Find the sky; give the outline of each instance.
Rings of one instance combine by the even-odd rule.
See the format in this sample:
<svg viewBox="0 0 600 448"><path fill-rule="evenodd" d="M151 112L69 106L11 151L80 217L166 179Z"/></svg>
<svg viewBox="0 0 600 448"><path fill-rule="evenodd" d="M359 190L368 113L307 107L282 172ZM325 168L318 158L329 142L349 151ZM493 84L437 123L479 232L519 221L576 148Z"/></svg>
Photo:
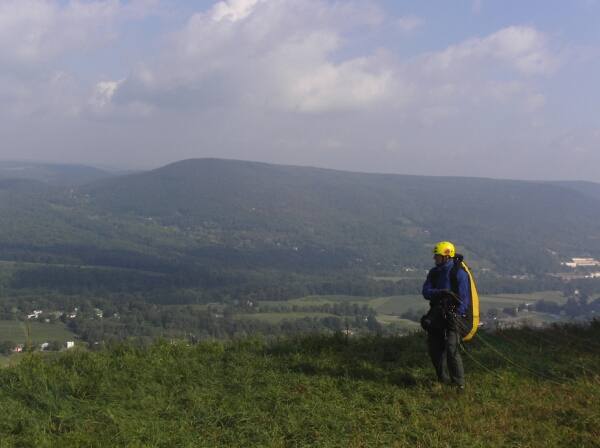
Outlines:
<svg viewBox="0 0 600 448"><path fill-rule="evenodd" d="M600 0L432 0L428 1L374 0L0 0L0 160L82 164L114 169L152 169L185 159L211 157L364 172L534 180L600 180Z"/></svg>

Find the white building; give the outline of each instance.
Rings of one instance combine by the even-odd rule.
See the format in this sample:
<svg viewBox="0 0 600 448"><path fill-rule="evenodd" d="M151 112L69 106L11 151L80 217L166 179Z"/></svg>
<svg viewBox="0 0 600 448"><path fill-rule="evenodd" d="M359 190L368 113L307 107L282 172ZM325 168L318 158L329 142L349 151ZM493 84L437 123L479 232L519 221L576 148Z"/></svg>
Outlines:
<svg viewBox="0 0 600 448"><path fill-rule="evenodd" d="M600 261L598 261L593 258L572 258L572 262L565 262L560 264L562 264L574 268L578 266L598 266L600 265Z"/></svg>

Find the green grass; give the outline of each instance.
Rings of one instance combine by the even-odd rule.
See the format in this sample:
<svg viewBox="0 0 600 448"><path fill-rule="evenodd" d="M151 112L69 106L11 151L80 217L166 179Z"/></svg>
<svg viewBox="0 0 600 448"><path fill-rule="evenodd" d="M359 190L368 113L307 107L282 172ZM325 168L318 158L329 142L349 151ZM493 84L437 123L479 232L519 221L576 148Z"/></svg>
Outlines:
<svg viewBox="0 0 600 448"><path fill-rule="evenodd" d="M345 302L345 301L353 303L367 303L373 298L360 296L340 295L311 295L296 299L285 302L294 305L305 305L331 303L329 304L338 303ZM281 302L270 301L260 302L272 305L281 304Z"/></svg>
<svg viewBox="0 0 600 448"><path fill-rule="evenodd" d="M334 316L333 314L312 312L291 312L287 313L261 313L243 314L239 314L234 317L237 319L254 319L274 324L280 323L284 320L293 320L302 319L306 317L315 318L321 318Z"/></svg>
<svg viewBox="0 0 600 448"><path fill-rule="evenodd" d="M383 325L388 325L394 323L398 325L401 329L406 330L416 330L421 328L419 323L409 320L401 318L397 316L379 315L377 317L377 321Z"/></svg>
<svg viewBox="0 0 600 448"><path fill-rule="evenodd" d="M553 291L547 291L528 294L512 294L484 295L480 296L480 304L481 310L485 313L489 308L494 307L501 309L506 307L517 306L522 303L534 303L543 299L556 302L560 305L566 303L567 299L562 293ZM380 314L398 316L412 308L413 310L428 309L430 304L420 295L403 295L384 298L373 299L368 303Z"/></svg>
<svg viewBox="0 0 600 448"><path fill-rule="evenodd" d="M351 303L365 304L375 309L378 313L399 315L411 308L415 309L428 308L428 302L419 294L386 297L370 297L339 295L317 295L304 297L287 301L259 301L258 306L284 306L291 307L295 305L301 306L332 304L347 301ZM528 294L511 294L483 295L479 297L483 308L494 306L503 308L507 306L518 305L524 302L529 303L534 303L543 299L556 302L560 305L566 303L567 299L561 292L553 291L547 291ZM169 305L165 307L181 308L190 306L194 309L203 310L210 306L223 306L216 303L204 305Z"/></svg>
<svg viewBox="0 0 600 448"><path fill-rule="evenodd" d="M75 336L71 331L67 330L63 324L55 324L35 322L23 322L12 320L10 321L0 321L0 340L11 340L17 343L24 344L27 340L28 326L31 336L31 340L35 342L41 343L53 341L58 341L62 344L74 340Z"/></svg>
<svg viewBox="0 0 600 448"><path fill-rule="evenodd" d="M567 299L562 292L556 291L546 291L542 292L537 292L529 294L509 294L487 295L481 295L480 298L482 305L494 306L499 308L514 305L518 305L524 302L527 303L535 303L541 300L552 301L561 305L566 303Z"/></svg>
<svg viewBox="0 0 600 448"><path fill-rule="evenodd" d="M14 319L9 321L0 321L0 340L11 340L17 343L24 343L27 339L27 330L23 323Z"/></svg>
<svg viewBox="0 0 600 448"><path fill-rule="evenodd" d="M353 303L366 304L378 313L377 320L384 325L395 323L406 329L415 329L420 325L397 317L411 309L415 311L428 309L429 305L421 295L408 295L385 297L362 297L339 295L337 296L309 296L287 301L265 301L259 302L259 306L284 306L291 309L294 305L301 306L332 304L347 301ZM501 310L506 307L517 306L522 303L534 303L543 299L556 302L560 305L566 303L567 298L560 292L551 291L526 294L504 294L480 296L480 303L482 320L486 320L485 314L489 308L494 307ZM275 324L279 323L284 320L294 320L306 317L317 318L332 316L331 314L312 312L290 312L283 313L257 313L247 314L243 313L235 314L235 319L256 319ZM569 320L565 318L557 319L546 313L529 312L519 314L519 319L527 319L532 322L537 323L563 322ZM208 305L190 305L195 309L206 309ZM172 305L172 307L184 307L184 305ZM210 305L219 305L215 303Z"/></svg>
<svg viewBox="0 0 600 448"><path fill-rule="evenodd" d="M422 332L403 337L374 336L355 339L338 334L283 339L270 346L256 340L192 345L164 341L145 350L124 345L100 352L78 350L50 357L27 353L20 365L0 369L0 446L250 447L413 447L466 446L481 447L524 446L531 447L597 447L600 434L600 380L597 367L600 363L600 322L588 329L578 326L482 333L467 345L463 358L467 374L467 394L457 397L452 387L437 388Z"/></svg>
<svg viewBox="0 0 600 448"><path fill-rule="evenodd" d="M319 305L339 303L346 301L352 303L367 304L372 307L378 303L388 301L388 297L383 297L376 298L359 296L337 295L312 295L300 298L283 301L259 301L257 306L282 306L291 307L295 305L302 306ZM214 303L208 303L210 304L196 305L165 305L165 307L174 308L184 308L189 306L196 310L204 310L209 306L217 306L222 308L224 304Z"/></svg>
<svg viewBox="0 0 600 448"><path fill-rule="evenodd" d="M31 340L40 343L53 341L57 341L64 345L68 341L74 341L75 337L77 337L62 324L51 324L47 323L31 322L30 324Z"/></svg>
<svg viewBox="0 0 600 448"><path fill-rule="evenodd" d="M429 305L428 301L424 300L421 295L403 295L401 296L393 296L388 298L380 303L374 308L379 314L394 315L398 316L412 308L412 309L416 311L420 309L428 309Z"/></svg>

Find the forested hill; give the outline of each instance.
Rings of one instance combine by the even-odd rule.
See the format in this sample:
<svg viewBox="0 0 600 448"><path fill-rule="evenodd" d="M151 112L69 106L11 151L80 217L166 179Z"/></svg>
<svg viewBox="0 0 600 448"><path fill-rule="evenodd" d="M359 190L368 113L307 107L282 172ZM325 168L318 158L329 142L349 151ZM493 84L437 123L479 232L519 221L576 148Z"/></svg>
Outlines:
<svg viewBox="0 0 600 448"><path fill-rule="evenodd" d="M600 201L600 184L592 182L582 181L555 181L546 183L561 186L577 191L584 193Z"/></svg>
<svg viewBox="0 0 600 448"><path fill-rule="evenodd" d="M431 264L430 246L438 240L453 240L479 268L484 265L504 274L549 272L558 269L559 261L578 256L600 257L600 200L564 185L491 179L370 174L216 159L194 159L179 162L148 172L99 179L75 187L55 186L31 180L0 180L0 259L63 264L111 266L157 272L178 272L197 267L255 270L262 269L315 272L351 271L375 274L392 274L406 267L423 268Z"/></svg>
<svg viewBox="0 0 600 448"><path fill-rule="evenodd" d="M600 203L589 196L565 186L516 181L471 178L433 177L353 173L321 169L213 159L184 160L147 173L100 180L87 185L85 191L93 205L106 212L150 218L160 226L172 226L195 235L194 242L216 248L242 248L264 254L278 248L291 247L310 252L313 259L321 251L340 251L355 262L357 258L372 266L415 266L430 262L430 255L423 246L441 239L449 239L505 270L518 272L550 269L562 257L600 255Z"/></svg>

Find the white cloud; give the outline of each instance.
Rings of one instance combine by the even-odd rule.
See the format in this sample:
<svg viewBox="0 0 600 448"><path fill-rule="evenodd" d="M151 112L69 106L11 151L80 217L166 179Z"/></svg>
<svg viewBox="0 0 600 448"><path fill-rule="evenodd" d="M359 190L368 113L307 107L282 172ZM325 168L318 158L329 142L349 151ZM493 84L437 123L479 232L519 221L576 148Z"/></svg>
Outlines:
<svg viewBox="0 0 600 448"><path fill-rule="evenodd" d="M140 100L136 100L130 101L120 107L112 102L113 97L118 88L125 80L124 79L117 81L105 81L97 83L94 88L92 95L88 100L89 112L97 117L119 119L135 117L136 118L143 117L147 117L155 111L155 107L152 105Z"/></svg>
<svg viewBox="0 0 600 448"><path fill-rule="evenodd" d="M526 26L517 27L513 26L496 32L484 38L473 38L459 44L448 47L444 52L432 53L423 56L425 73L430 75L441 74L464 75L467 71L471 72L473 68L479 66L478 72L485 73L496 68L511 68L527 75L545 75L553 73L562 63L561 59L550 52L546 45L546 37L533 28Z"/></svg>
<svg viewBox="0 0 600 448"><path fill-rule="evenodd" d="M117 88L124 80L118 81L110 81L100 82L96 84L94 92L90 100L90 105L95 108L101 108L107 105L111 100Z"/></svg>
<svg viewBox="0 0 600 448"><path fill-rule="evenodd" d="M126 110L133 103L145 105L143 115L162 108L207 110L214 107L245 108L305 114L325 114L335 112L355 112L398 111L404 119L413 116L428 124L450 116L457 116L462 110L490 101L530 113L541 107L543 95L536 97L535 76L551 74L560 66L561 60L548 49L546 36L529 26L508 27L481 38L471 38L439 52L431 52L403 62L389 50L380 50L371 55L356 56L335 62L332 56L350 44L351 31L356 26L372 26L382 22L383 14L377 8L356 3L331 3L324 1L231 0L219 2L205 13L194 14L184 27L165 38L165 52L153 61L140 62L128 79L113 85L110 96L94 93L91 100L96 112L106 114ZM409 33L424 22L413 14L399 20L397 24Z"/></svg>
<svg viewBox="0 0 600 448"><path fill-rule="evenodd" d="M510 101L516 96L522 95L523 91L525 88L523 82L518 81L502 82L495 80L490 80L485 82L482 90L484 97L491 99L495 103L505 104Z"/></svg>
<svg viewBox="0 0 600 448"><path fill-rule="evenodd" d="M346 110L363 110L388 99L394 82L391 68L379 65L376 58L356 58L337 65L320 60L312 67L281 67L280 72L286 74L278 77L277 84L279 91L272 103L286 110L307 113L321 113L329 111Z"/></svg>
<svg viewBox="0 0 600 448"><path fill-rule="evenodd" d="M184 26L161 39L162 52L131 63L135 69L124 79L98 74L83 101L76 81L64 70L55 69L55 61L67 54L90 52L119 34L125 16L133 18L149 13L138 2L122 3L116 0L70 2L66 7L44 0L23 0L23 3L47 8L40 18L26 8L21 11L27 19L21 37L31 34L27 51L0 46L0 63L31 67L45 67L34 83L24 81L13 72L3 75L0 97L4 102L1 110L13 116L41 114L54 108L63 115L79 114L90 123L135 123L139 130L146 126L159 129L165 122L182 129L175 139L190 148L220 134L218 148L256 145L274 151L297 152L309 147L322 153L356 151L362 146L405 155L435 143L430 129L484 113L490 105L535 127L547 126L544 110L549 100L538 84L539 78L554 73L563 62L550 50L547 37L531 26L511 27L451 45L445 49L402 60L391 47L359 52L352 45L370 31L379 34L386 15L366 2L332 2L325 0L232 0L219 2L205 12L193 14ZM412 32L425 22L414 15L401 18L396 24L405 32ZM423 141L406 142L416 129L429 129ZM374 122L384 132L358 135L365 122L371 130ZM160 133L160 140L168 143L172 128ZM158 138L145 137L154 146ZM12 0L8 2L15 10L17 3Z"/></svg>
<svg viewBox="0 0 600 448"><path fill-rule="evenodd" d="M0 111L12 118L51 114L55 116L59 114L63 116L72 116L81 112L77 99L78 94L75 81L70 74L57 71L45 76L39 77L34 84L11 75L0 76Z"/></svg>
<svg viewBox="0 0 600 448"><path fill-rule="evenodd" d="M345 44L343 31L357 24L368 26L382 20L380 11L367 5L329 3L324 1L307 2L298 0L285 2L262 0L232 0L218 3L206 13L195 14L183 29L171 35L167 40L168 50L156 63L139 64L131 77L118 90L114 101L141 100L159 105L168 103L169 107L176 103L188 107L204 107L225 101L239 102L251 107L261 107L305 113L320 113L337 110L361 108L382 101L390 87L392 74L380 57L358 57L335 64L328 57Z"/></svg>
<svg viewBox="0 0 600 448"><path fill-rule="evenodd" d="M546 96L540 92L537 80L539 75L551 75L560 67L562 60L548 49L546 37L531 27L508 27L483 38L472 38L460 43L450 46L443 51L426 53L406 62L403 68L404 77L410 80L415 89L410 106L416 116L420 116L423 123L429 125L441 120L460 115L471 109L484 107L491 102L524 114L535 114L546 104ZM542 123L541 119L537 117L536 123Z"/></svg>
<svg viewBox="0 0 600 448"><path fill-rule="evenodd" d="M403 33L408 34L412 32L425 24L425 20L422 19L413 13L412 15L404 16L396 20L396 24Z"/></svg>
<svg viewBox="0 0 600 448"><path fill-rule="evenodd" d="M123 7L118 0L95 1L91 2L72 1L62 8L56 1L42 0L5 0L0 3L0 63L3 67L34 68L50 62L70 51L77 50L88 51L115 39L119 35L114 25L115 21L122 20L122 16L132 14L140 9L133 6Z"/></svg>
<svg viewBox="0 0 600 448"><path fill-rule="evenodd" d="M213 6L208 14L211 19L215 21L227 20L233 22L237 21L246 17L251 13L253 7L258 3L267 1L265 0L229 0L227 1L220 1Z"/></svg>
<svg viewBox="0 0 600 448"><path fill-rule="evenodd" d="M139 20L160 10L158 0L133 0L123 4L118 0L91 1L77 0L62 2L55 0L2 0L0 4L0 66L3 81L0 96L3 100L0 110L12 116L24 116L43 113L66 115L78 114L82 109L82 93L74 74L70 72L68 57L87 56L119 38L121 25L129 20Z"/></svg>
<svg viewBox="0 0 600 448"><path fill-rule="evenodd" d="M531 176L522 150L538 155L537 150L557 140L547 161L558 155L575 178L579 175L570 153L594 157L599 139L597 133L571 132L556 140L563 129L597 122L595 74L599 60L592 27L584 33L570 25L581 15L549 22L533 15L532 8L507 7L501 23L534 25L493 28L492 22L469 13L485 12L488 2L475 0L459 7L443 1L436 10L420 9L418 15L403 15L411 3L344 0L225 0L221 1L109 0L0 0L0 126L8 149L20 157L28 146L30 153L60 154L63 160L124 160L149 167L187 157L213 156L367 170L436 174L499 175L502 163L510 176ZM476 19L479 36L462 38ZM429 160L440 160L443 172L428 169ZM428 25L440 19L443 33ZM584 165L595 177L593 161ZM418 53L423 46L438 50ZM199 5L212 5L199 12ZM534 156L532 168L539 169Z"/></svg>

